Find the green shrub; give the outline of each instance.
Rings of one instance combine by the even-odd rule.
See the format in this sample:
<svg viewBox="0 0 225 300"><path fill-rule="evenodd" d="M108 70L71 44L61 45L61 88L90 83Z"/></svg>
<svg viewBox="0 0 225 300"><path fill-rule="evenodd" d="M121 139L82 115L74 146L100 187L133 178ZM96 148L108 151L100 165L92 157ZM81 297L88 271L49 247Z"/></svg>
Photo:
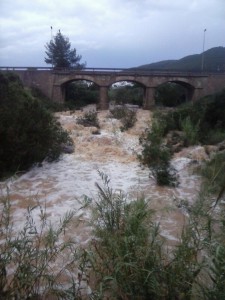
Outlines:
<svg viewBox="0 0 225 300"><path fill-rule="evenodd" d="M122 125L120 129L122 130L120 131L125 131L134 126L137 120L136 115L136 111L130 110L128 109L125 115L121 120Z"/></svg>
<svg viewBox="0 0 225 300"><path fill-rule="evenodd" d="M10 195L1 196L0 235L0 298L8 300L15 299L77 299L83 299L83 288L84 278L88 279L90 274L91 295L84 295L92 299L122 299L159 300L182 299L186 300L197 299L215 300L224 298L225 288L225 224L224 219L225 211L223 203L216 202L219 209L215 210L214 198L208 194L207 190L203 190L193 204L183 201L183 210L185 214L183 228L178 235L179 241L175 244L167 246L166 240L162 238L159 224L154 221L155 213L151 208L151 201L147 201L142 197L135 200L128 199L126 195L111 188L109 177L99 171L103 184L96 184L98 192L97 199L86 199L89 203L93 203L92 209L93 233L91 241L85 250L80 250L72 239L66 239L64 234L73 220L74 212L67 213L60 221L58 225L49 223L45 209L37 203L36 207L28 207L21 230L15 227L13 223ZM32 213L39 208L39 216L34 218ZM217 198L222 200L222 192ZM76 275L77 267L81 271Z"/></svg>
<svg viewBox="0 0 225 300"><path fill-rule="evenodd" d="M141 198L130 202L124 194L113 191L109 185L110 181L108 177L100 173L103 180L103 186L96 184L99 192L98 198L94 203L93 215L94 237L88 253L93 274L93 293L96 299L131 299L151 299L155 300L176 299L212 299L208 297L204 298L210 281L208 271L215 277L215 273L209 270L213 266L210 260L214 260L215 251L210 247L210 242L215 242L218 237L214 230L214 221L209 211L210 203L206 197L199 197L193 205L186 204L186 212L188 216L179 236L179 242L174 246L166 249L165 242L160 235L160 226L154 222L154 213L145 199ZM217 266L218 275L223 276L223 258L220 254L220 266ZM223 281L217 284L218 295L221 295L224 287L220 285ZM205 258L201 253L208 254Z"/></svg>
<svg viewBox="0 0 225 300"><path fill-rule="evenodd" d="M110 116L121 121L122 125L121 128L120 126L121 131L125 131L134 126L137 120L136 116L137 112L131 109L130 109L125 106L117 106L110 110Z"/></svg>
<svg viewBox="0 0 225 300"><path fill-rule="evenodd" d="M61 126L50 112L42 106L41 102L30 96L30 94L25 91L19 79L16 75L9 73L5 74L0 74L0 140L0 177L8 175L21 170L25 170L33 165L33 164L41 162L45 159L51 161L59 158L61 151L61 144L72 143L67 132L63 130Z"/></svg>
<svg viewBox="0 0 225 300"><path fill-rule="evenodd" d="M184 137L185 139L185 146L195 145L198 141L199 127L199 121L198 123L194 125L192 122L190 118L190 115L183 120L181 120L181 128L185 135Z"/></svg>
<svg viewBox="0 0 225 300"><path fill-rule="evenodd" d="M68 83L64 86L65 90L65 106L72 110L77 109L79 109L89 104L97 103L99 98L99 87L93 83L85 81L76 81L74 82L70 82Z"/></svg>
<svg viewBox="0 0 225 300"><path fill-rule="evenodd" d="M206 135L205 140L206 143L210 145L214 145L219 143L225 140L225 129L212 129L211 131L210 129Z"/></svg>
<svg viewBox="0 0 225 300"><path fill-rule="evenodd" d="M71 270L77 268L80 255L77 246L72 239L64 239L66 230L72 221L74 216L74 212L67 212L64 217L60 219L59 225L51 224L47 218L47 214L44 208L37 203L37 206L27 208L27 212L24 218L24 224L19 231L13 224L13 218L9 195L1 196L0 231L0 298L8 300L15 299L51 299L55 297L54 299L81 299L81 287L78 279ZM34 219L33 215L33 211L39 209L39 217Z"/></svg>
<svg viewBox="0 0 225 300"><path fill-rule="evenodd" d="M215 193L219 193L223 188L225 185L225 153L221 152L213 156L211 160L206 162L201 168L200 173L202 175L203 179L204 187L210 187L211 192Z"/></svg>
<svg viewBox="0 0 225 300"><path fill-rule="evenodd" d="M163 116L166 126L165 134L170 130L181 130L186 127L189 138L195 140L195 143L199 142L207 144L212 142L215 143L212 137L214 131L217 136L219 142L222 137L217 132L224 132L225 128L225 123L224 119L225 111L225 90L222 91L214 95L208 96L201 99L194 103L187 103L183 105L174 109ZM191 126L193 129L193 135L192 137L191 130Z"/></svg>
<svg viewBox="0 0 225 300"><path fill-rule="evenodd" d="M109 295L110 299L159 299L158 297L162 292L160 285L163 276L162 269L163 262L162 253L162 239L160 238L158 225L152 221L152 211L148 209L148 203L142 198L128 204L126 197L121 193L115 193L109 186L109 180L107 176L101 174L104 183L103 187L98 184L99 196L95 204L93 219L95 239L93 240L91 251L89 252L91 265L94 271L95 289L95 293L100 299L104 299L105 295Z"/></svg>
<svg viewBox="0 0 225 300"><path fill-rule="evenodd" d="M110 109L110 115L111 117L119 120L125 117L126 115L127 110L125 106L115 106L114 108Z"/></svg>
<svg viewBox="0 0 225 300"><path fill-rule="evenodd" d="M138 157L141 163L149 168L151 173L156 180L157 184L162 185L177 186L177 178L175 170L171 167L170 162L172 154L170 150L167 146L163 144L164 127L164 123L154 118L152 124L151 128L146 131L140 138L140 143L142 147L142 152Z"/></svg>
<svg viewBox="0 0 225 300"><path fill-rule="evenodd" d="M142 86L137 83L132 82L134 83L129 82L129 84L122 85L120 84L116 86L112 86L109 90L109 99L119 105L123 105L129 103L135 105L142 106L143 102L144 90L143 86Z"/></svg>
<svg viewBox="0 0 225 300"><path fill-rule="evenodd" d="M84 112L84 116L80 117L77 119L77 123L86 127L93 127L91 126L95 127L100 128L99 122L98 118L97 113L96 111L89 111L85 113Z"/></svg>
<svg viewBox="0 0 225 300"><path fill-rule="evenodd" d="M161 105L169 107L175 107L185 102L185 88L178 84L169 82L159 86L156 88L155 99L157 105Z"/></svg>
<svg viewBox="0 0 225 300"><path fill-rule="evenodd" d="M66 108L64 104L55 102L51 100L46 96L45 96L41 90L35 87L32 87L30 91L32 96L38 99L41 103L44 108L51 111L52 112L57 112L64 111Z"/></svg>

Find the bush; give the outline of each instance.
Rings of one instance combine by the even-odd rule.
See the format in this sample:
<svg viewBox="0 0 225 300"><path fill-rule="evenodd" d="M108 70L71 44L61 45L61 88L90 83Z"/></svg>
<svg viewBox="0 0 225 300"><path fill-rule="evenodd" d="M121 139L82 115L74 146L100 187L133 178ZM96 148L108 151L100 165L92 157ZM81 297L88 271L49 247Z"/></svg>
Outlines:
<svg viewBox="0 0 225 300"><path fill-rule="evenodd" d="M225 152L220 152L222 153L218 153L214 156L202 166L200 172L203 178L204 185L206 189L206 187L210 187L211 192L216 193L218 194L225 186L225 171L224 173L225 167Z"/></svg>
<svg viewBox="0 0 225 300"><path fill-rule="evenodd" d="M199 121L198 123L194 125L191 120L190 117L190 115L183 120L181 120L181 128L185 135L185 137L184 135L185 140L184 142L185 146L195 145L198 141L199 129Z"/></svg>
<svg viewBox="0 0 225 300"><path fill-rule="evenodd" d="M57 112L64 111L66 108L64 104L55 102L51 100L46 96L45 96L41 90L35 87L32 87L30 91L31 95L40 101L43 107L48 110L52 112Z"/></svg>
<svg viewBox="0 0 225 300"><path fill-rule="evenodd" d="M64 233L71 223L74 216L74 212L69 212L60 220L59 225L52 225L47 218L46 210L38 204L34 207L28 207L24 220L24 224L21 230L15 232L15 226L13 226L13 218L9 195L1 196L0 203L1 207L0 224L0 298L8 300L13 299L51 299L55 297L54 299L81 299L81 288L79 279L71 270L77 268L79 256L80 256L77 245L70 239L63 240L65 237ZM33 211L39 209L39 219L33 218Z"/></svg>
<svg viewBox="0 0 225 300"><path fill-rule="evenodd" d="M30 94L25 91L19 79L16 75L9 73L5 74L0 74L0 140L0 177L2 177L13 173L17 171L25 170L33 165L33 164L41 162L45 159L51 161L59 158L61 151L61 143L73 143L67 132L63 130L52 114L42 106L41 102L36 99L31 97Z"/></svg>
<svg viewBox="0 0 225 300"><path fill-rule="evenodd" d="M112 86L109 91L109 100L114 102L119 105L123 105L128 103L131 104L141 106L143 105L144 88L140 85L137 83L132 82L134 83L129 83L124 85L120 83L120 84L116 86Z"/></svg>
<svg viewBox="0 0 225 300"><path fill-rule="evenodd" d="M209 209L211 204L208 197L200 195L194 204L185 206L187 218L176 245L168 248L165 247L165 242L160 235L160 225L154 222L154 213L143 197L130 202L123 193L114 192L109 185L110 181L108 177L100 173L103 180L103 186L96 184L99 192L93 211L94 238L88 253L91 267L93 271L92 288L95 299L136 299L151 299L155 300L176 299L220 299L224 291L224 243L224 224L220 231L216 232L214 227L216 223ZM222 244L218 238L218 234L222 240Z"/></svg>
<svg viewBox="0 0 225 300"><path fill-rule="evenodd" d="M177 108L169 112L163 116L166 125L167 123L165 133L166 133L170 130L183 130L185 127L188 131L189 138L194 139L196 144L198 142L208 144L206 143L211 143L213 133L214 131L217 135L219 131L221 132L225 132L225 123L224 119L225 111L225 89L219 93L209 96L203 98L194 103L188 103ZM191 135L191 127L195 133ZM220 135L219 139L220 141L221 137Z"/></svg>
<svg viewBox="0 0 225 300"><path fill-rule="evenodd" d="M147 208L147 202L143 199L128 203L126 197L121 193L114 193L109 186L109 180L107 176L101 174L104 183L103 187L97 184L99 196L95 204L95 208L93 216L94 232L96 238L92 241L92 247L89 255L92 268L94 271L95 291L96 299L104 299L107 294L110 299L157 299L161 292L160 285L163 275L161 271L163 263L162 252L162 240L159 234L159 227L151 219L153 212Z"/></svg>
<svg viewBox="0 0 225 300"><path fill-rule="evenodd" d="M134 126L137 120L136 115L136 111L135 111L124 106L117 106L110 110L110 114L112 117L121 121L122 125L120 129L122 130L120 131L125 131Z"/></svg>
<svg viewBox="0 0 225 300"><path fill-rule="evenodd" d="M84 81L78 81L76 82L71 82L66 84L65 87L65 104L68 108L72 110L76 109L80 109L80 108L89 104L97 103L99 98L99 87L93 83L88 82Z"/></svg>
<svg viewBox="0 0 225 300"><path fill-rule="evenodd" d="M219 129L211 129L213 130L209 130L207 135L205 139L208 144L213 145L217 144L225 140L225 130Z"/></svg>
<svg viewBox="0 0 225 300"><path fill-rule="evenodd" d="M149 168L151 173L156 180L157 184L162 185L166 185L173 186L177 185L177 179L175 170L170 166L170 161L172 154L170 150L167 146L163 144L164 124L153 118L152 127L145 132L140 139L140 143L142 147L142 152L138 157L141 163Z"/></svg>
<svg viewBox="0 0 225 300"><path fill-rule="evenodd" d="M85 113L83 117L80 117L77 119L77 123L86 127L93 127L91 126L95 127L100 128L99 122L97 114L97 112L93 111L89 111Z"/></svg>
<svg viewBox="0 0 225 300"><path fill-rule="evenodd" d="M185 102L186 101L185 96L185 88L178 84L169 82L159 86L156 88L155 99L157 105L171 107L175 107Z"/></svg>
<svg viewBox="0 0 225 300"><path fill-rule="evenodd" d="M58 225L49 223L45 209L38 204L34 207L28 207L21 231L14 227L9 194L0 198L1 211L0 220L0 299L7 299L68 299L84 299L82 295L87 296L91 299L138 299L142 300L197 299L223 299L225 291L225 277L224 273L225 261L225 239L224 204L214 211L213 206L214 197L210 197L207 191L202 192L192 205L183 200L183 209L185 213L185 220L181 233L178 232L179 242L168 246L160 233L160 225L154 221L155 214L151 207L151 201L147 201L142 197L135 200L129 199L121 192L111 190L109 177L100 172L103 184L96 184L98 192L97 200L87 199L89 204L93 203L92 209L93 233L90 243L85 250L79 249L72 239L65 239L64 234L73 220L74 212L67 213L60 221ZM90 282L92 295L83 295L84 279L90 276ZM39 209L39 216L34 218L33 211ZM221 192L218 199L222 199ZM77 275L77 267L80 271Z"/></svg>

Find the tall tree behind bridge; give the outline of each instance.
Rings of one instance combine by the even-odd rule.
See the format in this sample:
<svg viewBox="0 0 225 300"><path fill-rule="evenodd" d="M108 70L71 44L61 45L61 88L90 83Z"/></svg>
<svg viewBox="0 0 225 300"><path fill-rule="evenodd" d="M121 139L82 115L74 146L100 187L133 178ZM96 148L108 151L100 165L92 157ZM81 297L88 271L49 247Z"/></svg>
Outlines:
<svg viewBox="0 0 225 300"><path fill-rule="evenodd" d="M58 68L63 67L67 68L72 67L77 69L81 69L85 67L86 63L80 63L80 61L82 57L81 55L77 55L76 50L75 48L71 50L71 43L69 42L69 38L61 34L60 29L59 31L50 42L45 45L46 49L45 54L46 52L47 58L46 56L45 61L46 63Z"/></svg>

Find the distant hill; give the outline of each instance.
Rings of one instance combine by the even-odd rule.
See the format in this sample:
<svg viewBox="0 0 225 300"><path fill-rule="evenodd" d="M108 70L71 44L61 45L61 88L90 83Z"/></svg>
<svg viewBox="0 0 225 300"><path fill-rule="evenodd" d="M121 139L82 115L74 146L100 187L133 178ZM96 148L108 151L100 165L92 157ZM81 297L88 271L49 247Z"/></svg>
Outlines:
<svg viewBox="0 0 225 300"><path fill-rule="evenodd" d="M158 69L159 70L176 70L197 71L201 71L202 61L202 54L203 53L199 54L190 55L178 60L167 60L149 64L144 65L134 68L136 69L140 68L148 70ZM214 47L204 52L204 71L225 71L225 48L223 47Z"/></svg>

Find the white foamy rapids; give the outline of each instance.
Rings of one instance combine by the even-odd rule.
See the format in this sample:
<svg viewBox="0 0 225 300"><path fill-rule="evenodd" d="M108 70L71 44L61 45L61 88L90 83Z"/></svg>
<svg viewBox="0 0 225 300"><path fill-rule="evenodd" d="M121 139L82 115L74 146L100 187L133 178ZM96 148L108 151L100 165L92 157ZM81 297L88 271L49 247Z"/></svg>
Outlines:
<svg viewBox="0 0 225 300"><path fill-rule="evenodd" d="M84 220L89 220L90 217L87 209L80 209L85 195L91 198L96 199L98 193L95 183L102 184L98 171L104 172L111 179L110 186L115 190L121 190L132 199L144 194L154 208L159 211L158 216L162 224L165 227L164 234L169 239L175 238L177 225L179 226L181 218L181 213L174 205L173 198L179 198L193 200L193 195L197 190L199 178L189 172L189 165L191 160L185 157L175 157L173 161L173 166L177 169L180 179L180 185L174 189L156 186L154 179L149 178L149 169L140 167L134 152L140 151L140 146L138 142L139 137L146 127L150 120L150 116L149 112L140 110L138 113L138 120L134 128L122 133L119 129L120 123L107 117L108 112L99 112L98 116L100 120L101 135L92 135L91 130L80 125L76 124L76 118L82 114L81 111L73 115L66 113L58 114L58 117L63 126L69 130L75 143L75 153L63 155L59 161L51 163L44 162L42 167L35 167L19 178L12 178L1 184L3 193L7 192L4 186L9 186L11 200L14 208L14 218L18 230L22 228L27 205L35 205L37 198L42 205L46 204L46 210L49 219L53 224L58 222L61 217L69 210L75 210L78 216ZM76 235L77 240L85 242L89 239L85 225L74 234L74 228L72 234ZM160 211L168 206L172 206L176 213L162 217ZM33 211L34 218L38 220L39 209ZM85 238L82 237L86 234Z"/></svg>

